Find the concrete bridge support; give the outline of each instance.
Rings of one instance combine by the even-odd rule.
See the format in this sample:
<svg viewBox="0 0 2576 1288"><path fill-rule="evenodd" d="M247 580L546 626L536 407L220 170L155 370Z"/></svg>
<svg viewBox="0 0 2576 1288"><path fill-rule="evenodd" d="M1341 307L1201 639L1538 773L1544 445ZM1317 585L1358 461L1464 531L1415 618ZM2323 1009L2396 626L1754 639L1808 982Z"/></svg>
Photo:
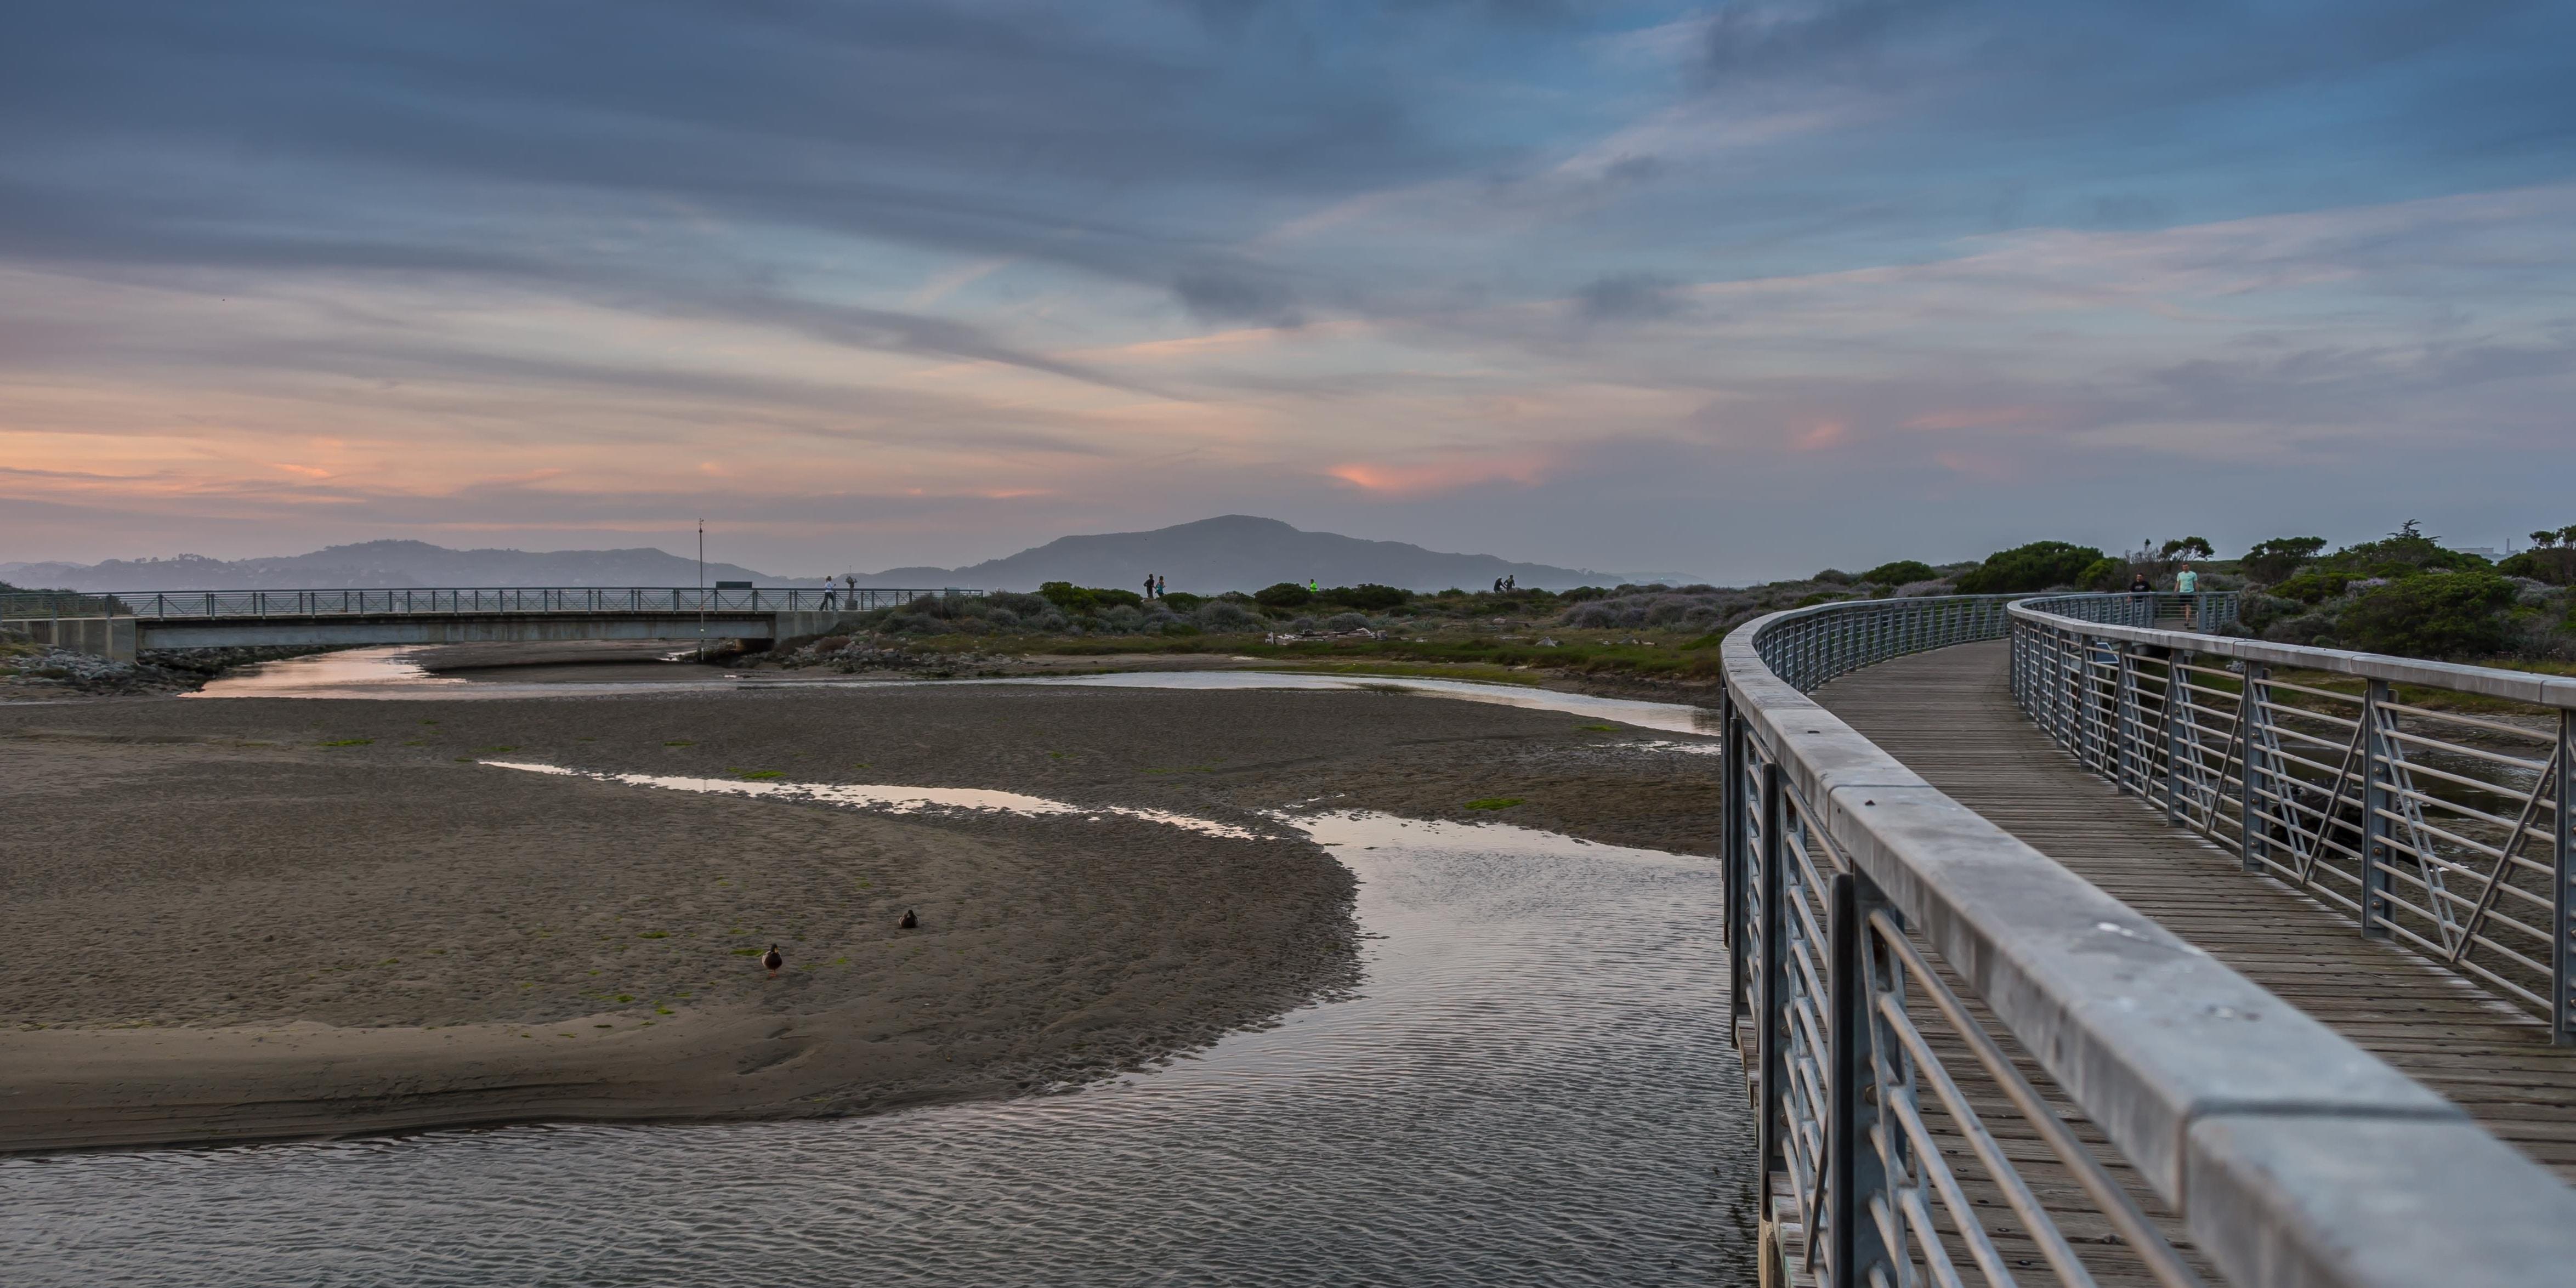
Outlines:
<svg viewBox="0 0 2576 1288"><path fill-rule="evenodd" d="M85 618L50 618L8 622L8 629L26 632L34 643L105 657L115 661L133 662L139 645L138 623L132 618L89 617Z"/></svg>

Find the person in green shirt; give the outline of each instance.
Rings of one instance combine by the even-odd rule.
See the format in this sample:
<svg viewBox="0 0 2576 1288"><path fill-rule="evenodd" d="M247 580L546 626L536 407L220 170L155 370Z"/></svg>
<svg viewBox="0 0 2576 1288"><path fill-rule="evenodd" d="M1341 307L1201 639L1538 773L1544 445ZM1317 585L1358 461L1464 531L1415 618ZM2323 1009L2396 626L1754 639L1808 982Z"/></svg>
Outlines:
<svg viewBox="0 0 2576 1288"><path fill-rule="evenodd" d="M2181 565L2176 578L2176 592L2186 596L2197 596L2198 574L2186 563ZM2186 599L2183 606L2184 624L2187 629L2194 629L2196 625L2196 599Z"/></svg>

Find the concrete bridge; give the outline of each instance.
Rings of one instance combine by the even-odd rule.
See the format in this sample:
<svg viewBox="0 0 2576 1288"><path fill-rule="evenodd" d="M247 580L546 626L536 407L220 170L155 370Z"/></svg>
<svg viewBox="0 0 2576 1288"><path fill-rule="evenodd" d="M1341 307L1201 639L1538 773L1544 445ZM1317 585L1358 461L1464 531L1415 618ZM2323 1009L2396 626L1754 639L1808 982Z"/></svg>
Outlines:
<svg viewBox="0 0 2576 1288"><path fill-rule="evenodd" d="M131 662L139 649L284 645L427 644L580 640L775 640L827 633L850 614L932 598L974 597L987 592L964 589L783 590L746 587L689 588L457 588L0 594L0 626L27 631L35 640Z"/></svg>
<svg viewBox="0 0 2576 1288"><path fill-rule="evenodd" d="M2277 645L2210 632L2233 617L2225 597L2115 596L1877 600L1774 614L1726 640L1728 941L1738 1043L1759 1125L1765 1284L2558 1285L2576 1283L2576 835L2576 679Z"/></svg>

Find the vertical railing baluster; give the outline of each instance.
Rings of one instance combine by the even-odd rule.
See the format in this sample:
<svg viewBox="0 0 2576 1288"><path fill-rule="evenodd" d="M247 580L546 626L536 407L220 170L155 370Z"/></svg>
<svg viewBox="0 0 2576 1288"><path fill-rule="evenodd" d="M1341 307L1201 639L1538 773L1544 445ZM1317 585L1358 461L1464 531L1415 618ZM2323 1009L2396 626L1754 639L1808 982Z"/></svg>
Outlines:
<svg viewBox="0 0 2576 1288"><path fill-rule="evenodd" d="M2256 841L2256 778L2259 771L2267 780L2271 791L2279 792L2279 782L2265 748L2269 745L2268 681L2270 672L2268 664L2247 663L2240 691L2239 723L2243 726L2241 777L2239 786L2240 866L2246 872L2260 872L2271 853L2268 823L2264 826L2262 841Z"/></svg>
<svg viewBox="0 0 2576 1288"><path fill-rule="evenodd" d="M1731 691L1721 689L1722 868L1726 938L1729 957L1730 1045L1734 1019L1747 1013L1746 982L1746 875L1747 831L1752 822L1745 809L1744 728Z"/></svg>
<svg viewBox="0 0 2576 1288"><path fill-rule="evenodd" d="M2169 825L2183 825L2182 793L2184 744L2182 720L2188 716L2185 691L2182 686L2184 656L2179 650L2167 649L2165 659L2161 722L2165 760L2165 799ZM2198 758L2194 756L2194 773L2197 778Z"/></svg>
<svg viewBox="0 0 2576 1288"><path fill-rule="evenodd" d="M2564 709L2559 712L2557 765L2553 807L2552 941L2550 958L2552 981L2550 1000L2551 1038L2556 1045L2576 1045L2576 809L2571 809L2571 800L2576 800L2576 711Z"/></svg>
<svg viewBox="0 0 2576 1288"><path fill-rule="evenodd" d="M2132 717L2137 699L2134 648L2125 642L2116 644L2115 667L2112 683L2113 745L2112 775L2116 791L2128 795L2132 789L2131 775L2137 760L2131 749L2133 724Z"/></svg>
<svg viewBox="0 0 2576 1288"><path fill-rule="evenodd" d="M1785 1009L1788 999L1785 953L1786 919L1783 913L1786 887L1782 835L1782 773L1776 760L1765 760L1761 780L1761 830L1759 848L1761 976L1759 1010L1756 1020L1758 1083L1756 1184L1760 1209L1767 1219L1772 1207L1771 1176L1783 1163L1785 1068Z"/></svg>
<svg viewBox="0 0 2576 1288"><path fill-rule="evenodd" d="M2091 671L2096 642L2089 636L2082 639L2071 675L2075 688L2078 739L2077 750L2079 764L2091 769L2097 765L2093 714L2094 700Z"/></svg>
<svg viewBox="0 0 2576 1288"><path fill-rule="evenodd" d="M1829 997L1830 1059L1826 1165L1828 1264L1833 1285L1870 1285L1874 1269L1885 1275L1889 1256L1875 1223L1863 1219L1872 1200L1883 1197L1888 1184L1883 1159L1875 1149L1862 1147L1877 1124L1883 1098L1874 1086L1875 1062L1865 1046L1874 1029L1871 1012L1873 993L1867 959L1870 933L1863 919L1882 901L1875 887L1854 871L1834 875L1831 893Z"/></svg>
<svg viewBox="0 0 2576 1288"><path fill-rule="evenodd" d="M2390 938L2391 907L2387 856L2389 834L2387 753L2382 734L2383 705L2390 700L2390 687L2384 680L2368 679L2362 713L2363 820L2361 854L2362 930L2367 938Z"/></svg>

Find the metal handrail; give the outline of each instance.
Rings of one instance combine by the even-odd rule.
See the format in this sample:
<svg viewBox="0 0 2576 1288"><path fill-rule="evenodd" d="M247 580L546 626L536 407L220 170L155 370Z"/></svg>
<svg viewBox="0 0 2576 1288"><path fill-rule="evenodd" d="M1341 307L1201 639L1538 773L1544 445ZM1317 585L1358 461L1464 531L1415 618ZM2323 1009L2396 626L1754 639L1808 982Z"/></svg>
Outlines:
<svg viewBox="0 0 2576 1288"><path fill-rule="evenodd" d="M1767 616L1724 640L1727 933L1739 1032L1757 1102L1766 1232L1793 1276L1832 1287L2014 1281L2017 1273L2078 1285L2112 1264L2170 1285L2190 1282L2190 1267L2121 1202L2097 1162L1997 1067L2003 1034L2030 1055L2182 1222L2206 1261L2234 1284L2537 1284L2576 1264L2576 1194L2442 1099L1940 792L1806 696L1831 678L1898 655L2008 634L2024 614L1998 596L1845 602ZM1999 1147L1988 1117L2021 1119L2012 1133L2045 1149ZM2070 1219L2117 1236L2077 1238L2060 1230ZM1972 1074L2002 1089L2000 1097L1962 1092ZM2027 1251L2016 1258L1995 1246L2009 1232ZM1956 1036L1947 1065L1934 1028Z"/></svg>
<svg viewBox="0 0 2576 1288"><path fill-rule="evenodd" d="M2168 629L2124 619L2104 596L2053 596L2014 605L2014 695L2025 713L2082 764L2237 857L2246 872L2278 878L2352 919L2366 936L2389 940L2538 1012L2561 1045L2576 1042L2576 809L2564 808L2576 790L2576 679ZM2451 710L2443 694L2468 695L2473 711Z"/></svg>
<svg viewBox="0 0 2576 1288"><path fill-rule="evenodd" d="M57 592L0 593L0 620L117 616L153 621L196 621L324 617L489 614L668 614L704 612L859 612L908 604L925 597L944 599L984 597L991 591L965 588L902 589L861 587L853 589L562 587Z"/></svg>

